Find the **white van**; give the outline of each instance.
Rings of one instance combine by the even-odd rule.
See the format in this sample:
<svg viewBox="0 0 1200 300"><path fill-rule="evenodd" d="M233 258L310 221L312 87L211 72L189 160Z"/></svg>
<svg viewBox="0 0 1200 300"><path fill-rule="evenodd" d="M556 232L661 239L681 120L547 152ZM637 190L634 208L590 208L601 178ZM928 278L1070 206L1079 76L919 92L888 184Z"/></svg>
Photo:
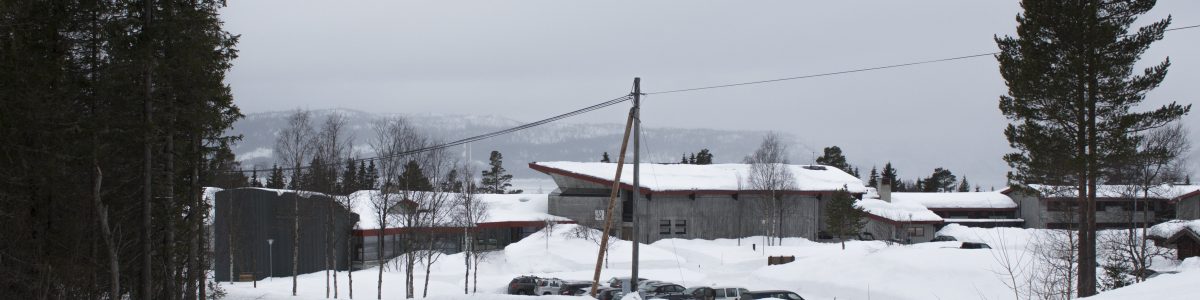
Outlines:
<svg viewBox="0 0 1200 300"><path fill-rule="evenodd" d="M748 289L737 287L713 287L715 294L715 300L752 300L753 298Z"/></svg>

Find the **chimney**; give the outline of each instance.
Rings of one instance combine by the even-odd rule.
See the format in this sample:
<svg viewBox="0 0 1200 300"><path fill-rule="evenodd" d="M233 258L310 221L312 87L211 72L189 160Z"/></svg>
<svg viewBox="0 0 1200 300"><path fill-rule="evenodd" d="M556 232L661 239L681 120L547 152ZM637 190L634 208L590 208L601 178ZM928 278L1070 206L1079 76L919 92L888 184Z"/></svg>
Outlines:
<svg viewBox="0 0 1200 300"><path fill-rule="evenodd" d="M890 180L887 178L882 178L878 186L877 191L881 200L887 202L891 202L891 190L892 188Z"/></svg>

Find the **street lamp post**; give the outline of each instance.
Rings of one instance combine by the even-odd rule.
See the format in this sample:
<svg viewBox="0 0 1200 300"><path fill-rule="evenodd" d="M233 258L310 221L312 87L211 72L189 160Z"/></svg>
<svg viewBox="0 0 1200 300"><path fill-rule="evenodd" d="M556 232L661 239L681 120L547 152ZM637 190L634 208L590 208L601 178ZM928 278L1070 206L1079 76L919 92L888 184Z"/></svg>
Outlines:
<svg viewBox="0 0 1200 300"><path fill-rule="evenodd" d="M267 239L267 240L269 247L269 276L267 276L271 278L271 281L273 281L274 274L273 271L273 239Z"/></svg>

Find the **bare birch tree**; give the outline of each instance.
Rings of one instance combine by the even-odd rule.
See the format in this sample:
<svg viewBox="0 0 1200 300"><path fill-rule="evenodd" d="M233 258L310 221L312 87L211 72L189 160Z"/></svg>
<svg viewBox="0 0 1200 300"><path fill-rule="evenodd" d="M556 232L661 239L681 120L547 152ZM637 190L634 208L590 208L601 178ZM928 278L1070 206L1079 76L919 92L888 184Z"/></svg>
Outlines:
<svg viewBox="0 0 1200 300"><path fill-rule="evenodd" d="M400 117L394 117L377 121L373 128L375 136L370 145L378 157L377 162L378 177L382 180L377 193L372 193L370 198L371 206L375 213L374 217L380 234L376 236L377 240L377 257L380 261L377 283L377 299L382 299L383 272L390 260L385 257L384 229L392 225L397 206L403 200L399 184L404 163L409 159L404 154L411 150L420 148L424 143L423 138L418 135L416 129L409 124L407 120ZM406 297L411 298L411 289Z"/></svg>
<svg viewBox="0 0 1200 300"><path fill-rule="evenodd" d="M469 289L471 280L471 274L475 273L476 279L478 274L472 271L472 266L477 270L478 264L482 258L481 251L477 246L479 240L477 228L479 223L486 221L488 214L488 208L486 203L482 201L476 193L477 185L474 178L473 171L468 164L462 164L455 173L462 177L448 179L452 181L462 181L462 186L446 185L457 189L455 201L456 212L455 217L456 223L463 228L464 252L464 262L465 266L464 279L464 294L470 293Z"/></svg>
<svg viewBox="0 0 1200 300"><path fill-rule="evenodd" d="M320 131L315 135L312 142L316 158L323 165L313 167L311 171L314 175L324 178L327 184L336 185L336 179L340 171L341 161L349 156L350 148L353 142L353 137L347 132L346 127L348 120L344 115L335 113L328 116L322 124ZM330 297L330 269L334 272L332 277L333 287L333 297L337 298L337 277L336 242L334 238L334 211L335 201L329 201L325 221L325 254L326 298ZM337 188L327 187L325 192L333 192ZM347 198L334 195L333 198Z"/></svg>
<svg viewBox="0 0 1200 300"><path fill-rule="evenodd" d="M312 154L313 150L312 139L315 134L311 122L311 112L298 109L287 117L287 126L276 137L275 152L284 165L292 168L291 183L296 190L300 190L299 185L302 165ZM300 196L297 192L293 197L293 240L292 263L292 296L297 295L297 275L298 271L300 227L299 208Z"/></svg>
<svg viewBox="0 0 1200 300"><path fill-rule="evenodd" d="M772 132L767 134L757 150L745 158L744 162L750 165L746 178L749 189L759 194L755 199L759 210L763 217L764 235L771 237L777 237L782 243L782 230L775 231L782 226L782 220L785 213L784 197L785 191L795 190L795 179L788 165L788 148L777 134ZM768 239L768 245L772 245L775 241Z"/></svg>

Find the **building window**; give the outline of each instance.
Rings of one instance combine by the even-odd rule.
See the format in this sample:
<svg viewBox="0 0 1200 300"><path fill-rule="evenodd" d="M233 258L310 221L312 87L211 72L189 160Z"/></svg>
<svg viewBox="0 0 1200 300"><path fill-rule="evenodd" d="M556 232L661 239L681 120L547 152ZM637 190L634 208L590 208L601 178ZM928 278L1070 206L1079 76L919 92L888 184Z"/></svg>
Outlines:
<svg viewBox="0 0 1200 300"><path fill-rule="evenodd" d="M659 230L660 235L667 235L671 234L671 220L663 219L664 220L660 220L660 232Z"/></svg>
<svg viewBox="0 0 1200 300"><path fill-rule="evenodd" d="M924 237L925 235L925 228L923 227L909 227L908 226L907 231L908 236L913 237Z"/></svg>
<svg viewBox="0 0 1200 300"><path fill-rule="evenodd" d="M682 235L688 234L687 233L687 220L675 220L675 234Z"/></svg>

